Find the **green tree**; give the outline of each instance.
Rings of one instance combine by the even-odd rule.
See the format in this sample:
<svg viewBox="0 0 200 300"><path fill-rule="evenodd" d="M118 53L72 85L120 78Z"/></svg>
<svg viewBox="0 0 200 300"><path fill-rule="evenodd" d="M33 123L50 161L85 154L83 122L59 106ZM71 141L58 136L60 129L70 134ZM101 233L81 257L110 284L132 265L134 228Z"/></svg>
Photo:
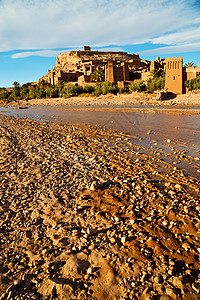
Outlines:
<svg viewBox="0 0 200 300"><path fill-rule="evenodd" d="M83 89L83 93L85 93L92 94L94 91L94 87L90 85L85 85Z"/></svg>
<svg viewBox="0 0 200 300"><path fill-rule="evenodd" d="M36 89L32 87L32 88L29 89L29 98L32 99L36 98Z"/></svg>
<svg viewBox="0 0 200 300"><path fill-rule="evenodd" d="M161 77L149 78L147 81L147 92L152 93L157 90L161 90L164 89L165 85L165 76Z"/></svg>
<svg viewBox="0 0 200 300"><path fill-rule="evenodd" d="M29 88L25 85L23 85L20 89L20 98L24 99L29 97Z"/></svg>
<svg viewBox="0 0 200 300"><path fill-rule="evenodd" d="M105 95L111 93L116 95L118 92L119 91L115 84L108 81L106 81L102 83L97 83L95 87L95 91L94 92L96 96L99 96L101 94Z"/></svg>
<svg viewBox="0 0 200 300"><path fill-rule="evenodd" d="M135 91L137 91L141 92L146 90L146 86L143 80L139 80L132 82L128 87L128 91L131 93Z"/></svg>
<svg viewBox="0 0 200 300"><path fill-rule="evenodd" d="M105 79L105 75L103 71L101 70L96 69L91 76L91 79L96 82L103 82Z"/></svg>
<svg viewBox="0 0 200 300"><path fill-rule="evenodd" d="M78 85L75 85L71 83L67 83L67 85L66 83L62 91L65 97L66 96L71 97L80 95L83 91L83 87Z"/></svg>
<svg viewBox="0 0 200 300"><path fill-rule="evenodd" d="M161 68L157 68L159 69L155 69L151 70L151 74L153 75L153 79L154 78L162 77L164 72L165 71Z"/></svg>
<svg viewBox="0 0 200 300"><path fill-rule="evenodd" d="M197 90L200 89L200 76L199 76L195 78L187 81L185 82L185 86L187 87L189 91Z"/></svg>
<svg viewBox="0 0 200 300"><path fill-rule="evenodd" d="M52 85L43 79L38 83L38 86L43 89L46 87L47 87Z"/></svg>
<svg viewBox="0 0 200 300"><path fill-rule="evenodd" d="M13 84L14 88L13 89L12 95L13 93L13 99L15 100L20 98L20 85L16 80Z"/></svg>
<svg viewBox="0 0 200 300"><path fill-rule="evenodd" d="M189 62L184 65L186 68L195 67L197 66L192 62Z"/></svg>

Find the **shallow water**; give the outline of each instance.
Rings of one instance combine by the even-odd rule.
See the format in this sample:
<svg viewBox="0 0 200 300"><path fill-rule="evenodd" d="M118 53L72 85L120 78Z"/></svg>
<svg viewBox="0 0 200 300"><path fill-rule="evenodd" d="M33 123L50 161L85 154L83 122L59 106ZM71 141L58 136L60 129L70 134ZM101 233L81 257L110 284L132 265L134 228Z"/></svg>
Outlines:
<svg viewBox="0 0 200 300"><path fill-rule="evenodd" d="M167 139L171 139L200 146L200 115L186 115L162 113L155 112L149 113L142 112L122 111L110 111L70 110L66 110L61 107L35 108L24 109L4 108L0 108L6 115L11 115L17 117L23 117L41 121L60 121L67 122L74 125L77 124L82 124L99 125L116 131L122 131L133 136L151 138L152 140L152 135L158 139L164 140ZM148 137L147 133L150 129L151 131Z"/></svg>
<svg viewBox="0 0 200 300"><path fill-rule="evenodd" d="M154 150L161 153L161 158L168 163L175 164L177 168L186 170L187 173L199 180L200 179L200 175L197 171L200 167L200 161L194 161L192 158L199 157L200 157L200 115L190 114L192 115L153 112L149 113L128 111L103 111L103 106L101 111L87 110L86 107L75 109L75 107L43 107L23 109L18 109L8 107L10 108L0 108L0 112L2 112L6 115L11 115L20 118L26 118L41 121L66 122L73 125L81 124L98 125L111 130L123 132L129 135L131 144L137 143L145 148L146 153L150 155ZM186 155L191 158L187 159L182 159L176 162L175 156L174 152L181 152L185 151ZM146 109L142 105L141 109Z"/></svg>

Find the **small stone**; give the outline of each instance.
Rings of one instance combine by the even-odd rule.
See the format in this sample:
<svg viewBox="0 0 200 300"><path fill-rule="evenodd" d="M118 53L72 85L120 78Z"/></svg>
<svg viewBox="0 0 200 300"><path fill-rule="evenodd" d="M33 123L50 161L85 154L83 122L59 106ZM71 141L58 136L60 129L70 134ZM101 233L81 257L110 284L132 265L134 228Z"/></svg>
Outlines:
<svg viewBox="0 0 200 300"><path fill-rule="evenodd" d="M157 275L154 279L154 282L158 284L162 283L163 281L163 277L161 275Z"/></svg>
<svg viewBox="0 0 200 300"><path fill-rule="evenodd" d="M92 268L90 266L87 271L87 274L92 274Z"/></svg>
<svg viewBox="0 0 200 300"><path fill-rule="evenodd" d="M166 291L165 289L166 294L170 296L171 297L176 297L176 295L177 295L175 290L171 288L166 288Z"/></svg>
<svg viewBox="0 0 200 300"><path fill-rule="evenodd" d="M135 220L129 220L129 221L132 226L135 222Z"/></svg>
<svg viewBox="0 0 200 300"><path fill-rule="evenodd" d="M20 285L21 283L21 281L19 280L15 280L14 283L14 285Z"/></svg>
<svg viewBox="0 0 200 300"><path fill-rule="evenodd" d="M183 288L183 284L181 280L177 277L173 277L172 280L173 285L178 288L182 290Z"/></svg>
<svg viewBox="0 0 200 300"><path fill-rule="evenodd" d="M98 186L97 181L93 181L90 187L91 192L92 191L96 190Z"/></svg>
<svg viewBox="0 0 200 300"><path fill-rule="evenodd" d="M126 237L124 235L121 239L121 243L124 244L126 243Z"/></svg>
<svg viewBox="0 0 200 300"><path fill-rule="evenodd" d="M182 188L180 184L176 184L175 187L177 190L181 190L181 188Z"/></svg>
<svg viewBox="0 0 200 300"><path fill-rule="evenodd" d="M165 227L166 225L167 227L168 223L167 221L163 221L162 223Z"/></svg>
<svg viewBox="0 0 200 300"><path fill-rule="evenodd" d="M187 252L190 248L190 247L189 243L183 243L182 246L182 248L186 250Z"/></svg>
<svg viewBox="0 0 200 300"><path fill-rule="evenodd" d="M113 245L116 241L114 237L111 237L110 240L110 241Z"/></svg>
<svg viewBox="0 0 200 300"><path fill-rule="evenodd" d="M166 295L162 295L160 298L160 300L171 300L171 298L170 297Z"/></svg>

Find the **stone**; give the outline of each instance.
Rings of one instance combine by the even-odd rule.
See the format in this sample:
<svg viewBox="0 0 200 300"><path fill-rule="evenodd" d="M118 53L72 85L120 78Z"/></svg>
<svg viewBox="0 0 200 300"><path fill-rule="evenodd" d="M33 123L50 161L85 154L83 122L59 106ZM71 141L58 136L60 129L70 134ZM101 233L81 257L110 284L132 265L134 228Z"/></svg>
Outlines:
<svg viewBox="0 0 200 300"><path fill-rule="evenodd" d="M167 287L165 290L166 294L171 297L176 297L177 295L175 290L171 288Z"/></svg>
<svg viewBox="0 0 200 300"><path fill-rule="evenodd" d="M124 244L125 244L127 239L124 235L121 239L121 243Z"/></svg>
<svg viewBox="0 0 200 300"><path fill-rule="evenodd" d="M158 275L154 277L154 282L158 284L162 283L163 282L163 278L162 275Z"/></svg>
<svg viewBox="0 0 200 300"><path fill-rule="evenodd" d="M186 250L187 252L190 248L190 247L189 243L183 243L182 246L182 248Z"/></svg>

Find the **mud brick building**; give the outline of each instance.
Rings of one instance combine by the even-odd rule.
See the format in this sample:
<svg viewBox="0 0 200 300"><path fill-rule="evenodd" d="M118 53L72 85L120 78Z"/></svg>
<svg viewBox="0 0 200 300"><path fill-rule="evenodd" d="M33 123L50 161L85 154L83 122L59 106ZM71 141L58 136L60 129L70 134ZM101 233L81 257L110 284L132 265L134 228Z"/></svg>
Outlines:
<svg viewBox="0 0 200 300"><path fill-rule="evenodd" d="M185 85L185 81L193 79L200 75L200 67L188 67L190 68L183 67L183 60L182 56L178 58L174 57L170 59L167 56L166 61L166 71L165 88L167 91L172 92L175 94L183 94L187 92L187 89Z"/></svg>
<svg viewBox="0 0 200 300"><path fill-rule="evenodd" d="M63 53L58 55L56 63L52 71L50 69L47 74L41 78L40 78L38 82L42 80L42 79L53 85L57 85L59 81L68 82L77 82L82 85L83 85L92 81L92 74L97 70L101 70L105 76L105 80L117 83L120 82L127 82L142 78L141 77L141 73L145 71L144 70L148 71L150 66L150 62L143 60L141 60L138 54L129 54L125 52L114 52L94 51L93 52L89 46L84 46L84 50L80 51L72 51L67 53Z"/></svg>
<svg viewBox="0 0 200 300"><path fill-rule="evenodd" d="M183 57L175 58L177 57L162 59L158 57L153 61L142 60L138 54L129 54L125 52L116 52L94 51L91 50L90 46L84 46L84 50L72 51L58 55L56 63L52 71L49 69L47 74L38 80L38 84L42 79L53 85L57 85L61 81L65 82L77 83L83 86L88 83L93 84L93 75L96 70L101 71L105 76L106 81L114 82L119 87L123 87L132 82L140 79L146 82L149 78L153 77L152 71L156 69L161 69L166 70L166 74L165 89L176 94L182 94L187 92L187 88L185 86L185 81L195 78L200 75L200 67L195 67L187 68L183 67Z"/></svg>

